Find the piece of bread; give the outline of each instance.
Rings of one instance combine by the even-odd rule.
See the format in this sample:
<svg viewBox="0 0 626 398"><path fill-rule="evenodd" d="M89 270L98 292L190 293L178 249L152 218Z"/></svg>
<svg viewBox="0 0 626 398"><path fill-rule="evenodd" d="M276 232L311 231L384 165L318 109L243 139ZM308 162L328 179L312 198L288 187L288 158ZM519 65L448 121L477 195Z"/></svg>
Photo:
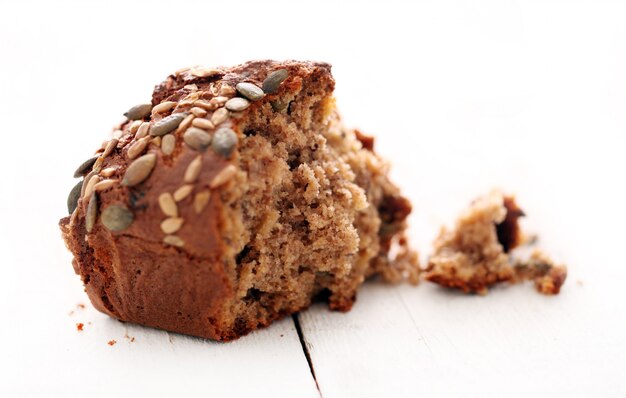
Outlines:
<svg viewBox="0 0 626 398"><path fill-rule="evenodd" d="M128 118L92 158L81 165L74 176L85 178L73 189L68 200L69 216L60 221L63 238L74 255L73 267L83 280L89 298L97 309L118 319L215 340L231 340L284 316L307 308L317 296L328 300L331 309L348 311L354 303L358 287L366 278L378 274L393 282L407 278L416 283L419 271L416 254L409 249L403 235L411 205L387 178L388 165L373 152L373 139L342 126L332 98L334 83L328 63L257 61L229 68L192 68L178 71L155 88L151 103L133 107L125 114Z"/></svg>
<svg viewBox="0 0 626 398"><path fill-rule="evenodd" d="M425 279L449 288L459 289L466 293L486 294L490 286L500 282L516 283L526 280L533 280L538 291L545 294L558 294L567 276L566 266L557 265L544 254L537 250L527 259L523 260L512 256L511 251L524 242L518 221L524 214L513 197L504 195L499 191L495 190L473 201L468 209L463 212L457 221L454 229L450 230L443 228L435 242L435 250L429 261L424 274Z"/></svg>

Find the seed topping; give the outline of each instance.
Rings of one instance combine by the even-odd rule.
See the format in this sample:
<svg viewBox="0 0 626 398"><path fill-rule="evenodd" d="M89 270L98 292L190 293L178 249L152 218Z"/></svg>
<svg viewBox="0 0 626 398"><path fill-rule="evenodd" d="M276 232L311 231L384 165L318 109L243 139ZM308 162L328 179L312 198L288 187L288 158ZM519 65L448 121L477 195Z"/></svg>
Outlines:
<svg viewBox="0 0 626 398"><path fill-rule="evenodd" d="M168 216L173 217L178 217L178 211L176 203L173 197L168 191L159 195L158 200L159 205L163 213Z"/></svg>
<svg viewBox="0 0 626 398"><path fill-rule="evenodd" d="M147 103L145 104L141 104L134 106L127 111L124 115L130 120L139 120L144 118L150 114L152 109L152 105Z"/></svg>
<svg viewBox="0 0 626 398"><path fill-rule="evenodd" d="M263 90L257 86L251 83L245 82L236 84L236 90L244 97L251 101L255 101L259 100L263 98L264 94Z"/></svg>
<svg viewBox="0 0 626 398"><path fill-rule="evenodd" d="M152 153L142 156L131 163L126 171L125 175L122 181L122 185L130 187L134 186L142 182L148 178L154 167L156 163L156 155Z"/></svg>
<svg viewBox="0 0 626 398"><path fill-rule="evenodd" d="M90 172L92 168L98 157L99 156L95 156L83 162L75 171L73 175L74 178L78 178L83 176Z"/></svg>
<svg viewBox="0 0 626 398"><path fill-rule="evenodd" d="M176 202L179 202L186 198L191 193L193 189L193 185L189 184L185 184L180 187L174 192L173 197Z"/></svg>
<svg viewBox="0 0 626 398"><path fill-rule="evenodd" d="M172 131L178 127L187 115L186 113L178 113L166 117L159 121L153 124L149 131L150 135L155 136L161 136L166 134Z"/></svg>
<svg viewBox="0 0 626 398"><path fill-rule="evenodd" d="M115 232L121 231L129 227L132 223L134 218L133 213L129 209L122 205L110 205L102 212L101 219L102 224L108 229Z"/></svg>
<svg viewBox="0 0 626 398"><path fill-rule="evenodd" d="M118 183L118 180L114 179L107 179L100 181L94 185L93 190L97 192L104 191L112 187Z"/></svg>
<svg viewBox="0 0 626 398"><path fill-rule="evenodd" d="M78 203L78 199L80 198L81 189L83 184L83 181L81 180L73 187L68 196L67 202L68 212L70 215L74 212L77 207Z"/></svg>
<svg viewBox="0 0 626 398"><path fill-rule="evenodd" d="M177 217L169 217L164 220L160 225L162 231L166 234L172 234L176 232L182 227L184 220L183 218Z"/></svg>
<svg viewBox="0 0 626 398"><path fill-rule="evenodd" d="M235 166L230 164L222 169L213 179L210 184L210 188L216 188L226 183L235 175L237 170Z"/></svg>
<svg viewBox="0 0 626 398"><path fill-rule="evenodd" d="M176 139L174 135L173 134L170 134L163 136L161 146L162 150L165 155L171 155L173 152L175 148L176 143Z"/></svg>
<svg viewBox="0 0 626 398"><path fill-rule="evenodd" d="M289 72L285 69L282 69L271 72L263 82L262 87L263 91L268 94L274 94L278 89L281 83L289 77Z"/></svg>
<svg viewBox="0 0 626 398"><path fill-rule="evenodd" d="M176 102L172 101L165 101L155 106L152 110L152 114L154 115L167 112L174 108L176 106Z"/></svg>
<svg viewBox="0 0 626 398"><path fill-rule="evenodd" d="M97 196L98 195L94 193L90 198L88 203L86 212L85 217L85 224L87 232L91 232L94 226L97 219L98 201Z"/></svg>
<svg viewBox="0 0 626 398"><path fill-rule="evenodd" d="M216 126L222 123L228 119L228 110L224 108L219 108L212 114L211 118L211 122Z"/></svg>
<svg viewBox="0 0 626 398"><path fill-rule="evenodd" d="M129 148L127 152L127 156L130 160L135 158L144 152L147 147L150 140L150 137L146 136L146 137L140 139L134 142Z"/></svg>
<svg viewBox="0 0 626 398"><path fill-rule="evenodd" d="M197 118L193 120L192 125L193 126L202 129L207 130L211 130L215 128L214 124L210 121L206 119L202 118Z"/></svg>
<svg viewBox="0 0 626 398"><path fill-rule="evenodd" d="M178 247L183 247L184 245L184 241L179 237L175 235L168 235L164 237L163 242L169 245L175 246Z"/></svg>
<svg viewBox="0 0 626 398"><path fill-rule="evenodd" d="M226 158L229 158L237 144L238 140L237 136L234 131L229 128L223 127L218 129L214 135L211 144L212 149L219 154Z"/></svg>
<svg viewBox="0 0 626 398"><path fill-rule="evenodd" d="M196 127L190 127L184 132L183 139L186 144L193 149L199 151L204 151L211 143L211 136L205 131Z"/></svg>
<svg viewBox="0 0 626 398"><path fill-rule="evenodd" d="M200 214L206 206L208 203L210 199L210 192L209 190L205 190L196 194L194 198L194 209L196 213L196 214Z"/></svg>

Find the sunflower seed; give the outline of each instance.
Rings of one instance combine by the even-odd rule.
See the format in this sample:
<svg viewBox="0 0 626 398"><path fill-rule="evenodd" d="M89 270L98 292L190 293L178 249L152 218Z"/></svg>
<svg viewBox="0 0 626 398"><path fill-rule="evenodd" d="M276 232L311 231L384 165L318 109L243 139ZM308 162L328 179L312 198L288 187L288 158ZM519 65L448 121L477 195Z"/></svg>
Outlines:
<svg viewBox="0 0 626 398"><path fill-rule="evenodd" d="M193 92L198 90L198 86L195 84L188 84L190 85L185 85L183 88L187 90L189 90Z"/></svg>
<svg viewBox="0 0 626 398"><path fill-rule="evenodd" d="M173 134L169 134L164 136L163 135L161 147L164 154L167 155L171 155L173 152L175 148L176 143L176 139L174 135Z"/></svg>
<svg viewBox="0 0 626 398"><path fill-rule="evenodd" d="M204 151L211 143L211 136L205 131L196 127L190 127L184 132L183 139L186 144L193 149L199 151Z"/></svg>
<svg viewBox="0 0 626 398"><path fill-rule="evenodd" d="M92 170L93 171L97 173L98 173L101 171L103 163L104 163L104 158L102 155L98 157L98 158L94 164Z"/></svg>
<svg viewBox="0 0 626 398"><path fill-rule="evenodd" d="M210 188L216 188L222 185L227 182L235 175L237 170L235 166L231 164L222 169L213 179L210 184Z"/></svg>
<svg viewBox="0 0 626 398"><path fill-rule="evenodd" d="M230 157L234 149L237 144L238 140L237 136L234 131L229 128L224 127L217 130L212 139L211 146L214 151L226 158Z"/></svg>
<svg viewBox="0 0 626 398"><path fill-rule="evenodd" d="M205 109L196 106L190 109L190 112L197 117L203 117L207 115L207 111Z"/></svg>
<svg viewBox="0 0 626 398"><path fill-rule="evenodd" d="M99 156L95 156L83 162L75 171L73 175L74 178L78 178L83 176L87 174L92 168L98 157Z"/></svg>
<svg viewBox="0 0 626 398"><path fill-rule="evenodd" d="M176 202L179 202L186 198L191 193L193 189L193 185L187 184L180 187L174 192L173 197Z"/></svg>
<svg viewBox="0 0 626 398"><path fill-rule="evenodd" d="M68 212L71 215L77 207L78 203L78 200L80 197L83 181L81 180L73 187L68 196L67 202Z"/></svg>
<svg viewBox="0 0 626 398"><path fill-rule="evenodd" d="M221 106L225 104L231 98L223 96L213 97L209 102L212 104L216 104L217 106Z"/></svg>
<svg viewBox="0 0 626 398"><path fill-rule="evenodd" d="M182 132L186 130L192 123L195 117L195 115L191 114L189 114L181 123L178 127L176 131L176 133Z"/></svg>
<svg viewBox="0 0 626 398"><path fill-rule="evenodd" d="M108 167L104 169L99 173L102 175L102 176L107 178L112 176L115 172L117 169L117 167Z"/></svg>
<svg viewBox="0 0 626 398"><path fill-rule="evenodd" d="M173 101L165 101L155 106L151 111L152 115L160 114L161 113L165 113L169 111L175 107L177 103Z"/></svg>
<svg viewBox="0 0 626 398"><path fill-rule="evenodd" d="M135 134L140 126L141 126L142 122L141 120L136 120L132 122L129 127L128 132L132 134Z"/></svg>
<svg viewBox="0 0 626 398"><path fill-rule="evenodd" d="M158 199L159 205L163 213L168 216L173 217L178 217L178 211L176 203L170 192L166 192L159 195Z"/></svg>
<svg viewBox="0 0 626 398"><path fill-rule="evenodd" d="M85 216L85 224L87 232L91 232L94 226L97 219L98 202L97 195L95 193L90 197Z"/></svg>
<svg viewBox="0 0 626 398"><path fill-rule="evenodd" d="M111 231L117 232L125 229L129 227L132 223L134 219L133 213L129 209L122 205L111 205L104 210L101 215L101 221L104 226Z"/></svg>
<svg viewBox="0 0 626 398"><path fill-rule="evenodd" d="M112 137L113 139L117 139L119 140L124 134L124 132L123 131L118 129L112 132Z"/></svg>
<svg viewBox="0 0 626 398"><path fill-rule="evenodd" d="M153 169L156 163L156 156L153 152L142 156L131 163L128 167L122 181L122 185L131 187L136 185L144 181L149 176Z"/></svg>
<svg viewBox="0 0 626 398"><path fill-rule="evenodd" d="M132 144L131 145L127 151L127 157L132 160L144 152L147 147L148 143L149 143L150 137L145 137L136 141Z"/></svg>
<svg viewBox="0 0 626 398"><path fill-rule="evenodd" d="M224 84L220 87L219 94L219 96L231 97L232 96L236 93L236 90L231 86Z"/></svg>
<svg viewBox="0 0 626 398"><path fill-rule="evenodd" d="M94 185L93 190L97 192L104 191L112 187L118 183L118 180L114 179L108 179L100 181Z"/></svg>
<svg viewBox="0 0 626 398"><path fill-rule="evenodd" d="M196 181L200 173L202 166L202 156L198 155L196 158L191 161L186 170L184 176L184 181L187 183L192 183Z"/></svg>
<svg viewBox="0 0 626 398"><path fill-rule="evenodd" d="M202 100L197 100L192 104L196 107L199 107L204 109L207 110L212 110L217 109L218 105L216 103L212 103L208 101Z"/></svg>
<svg viewBox="0 0 626 398"><path fill-rule="evenodd" d="M155 136L161 136L166 134L172 131L178 127L187 115L186 113L178 113L169 116L153 124L149 131L150 135Z"/></svg>
<svg viewBox="0 0 626 398"><path fill-rule="evenodd" d="M215 127L227 120L229 115L228 110L224 108L219 108L221 109L217 109L212 115L211 117L211 121Z"/></svg>
<svg viewBox="0 0 626 398"><path fill-rule="evenodd" d="M96 175L94 175L87 181L83 197L85 198L89 198L93 192L94 186L100 181L100 177Z"/></svg>
<svg viewBox="0 0 626 398"><path fill-rule="evenodd" d="M236 84L236 88L239 93L246 98L252 101L256 101L261 99L264 95L263 90L257 86L251 83L245 82Z"/></svg>
<svg viewBox="0 0 626 398"><path fill-rule="evenodd" d="M273 72L269 74L262 84L262 88L265 93L270 94L274 94L278 89L280 85L289 75L288 71L285 69L281 69Z"/></svg>
<svg viewBox="0 0 626 398"><path fill-rule="evenodd" d="M101 156L103 157L101 158L105 158L111 154L117 145L118 144L119 140L114 138L115 139L110 140Z"/></svg>
<svg viewBox="0 0 626 398"><path fill-rule="evenodd" d="M192 68L190 72L193 76L202 78L203 77L209 77L217 75L221 73L220 70L204 67L194 67L196 68Z"/></svg>
<svg viewBox="0 0 626 398"><path fill-rule="evenodd" d="M215 127L212 122L206 119L202 118L197 118L193 120L192 125L193 126L202 129L207 130L211 130L215 128Z"/></svg>
<svg viewBox="0 0 626 398"><path fill-rule="evenodd" d="M225 103L225 108L231 111L236 112L242 111L246 109L250 106L250 103L247 99L239 97L234 97L236 98L232 98Z"/></svg>
<svg viewBox="0 0 626 398"><path fill-rule="evenodd" d="M148 135L150 128L150 123L148 122L143 122L138 129L135 135L135 139L139 139L144 137Z"/></svg>
<svg viewBox="0 0 626 398"><path fill-rule="evenodd" d="M210 199L210 191L206 190L200 192L195 195L194 200L194 209L196 213L196 214L200 214L204 208L205 208L208 203Z"/></svg>
<svg viewBox="0 0 626 398"><path fill-rule="evenodd" d="M168 235L164 237L163 242L169 245L175 246L178 247L183 247L184 245L184 241L179 237L175 235Z"/></svg>
<svg viewBox="0 0 626 398"><path fill-rule="evenodd" d="M94 177L98 172L92 170L89 174L87 174L83 180L83 184L81 189L81 193L80 196L84 198L85 194L86 187L90 179Z"/></svg>
<svg viewBox="0 0 626 398"><path fill-rule="evenodd" d="M124 115L130 120L139 120L144 118L150 114L152 109L152 104L140 104L135 106L134 106L127 111Z"/></svg>
<svg viewBox="0 0 626 398"><path fill-rule="evenodd" d="M182 227L184 220L183 218L177 217L170 217L166 219L160 224L160 226L162 231L166 234L172 234L176 232Z"/></svg>
<svg viewBox="0 0 626 398"><path fill-rule="evenodd" d="M160 136L156 137L155 137L149 142L158 147L160 147L161 143L161 137Z"/></svg>

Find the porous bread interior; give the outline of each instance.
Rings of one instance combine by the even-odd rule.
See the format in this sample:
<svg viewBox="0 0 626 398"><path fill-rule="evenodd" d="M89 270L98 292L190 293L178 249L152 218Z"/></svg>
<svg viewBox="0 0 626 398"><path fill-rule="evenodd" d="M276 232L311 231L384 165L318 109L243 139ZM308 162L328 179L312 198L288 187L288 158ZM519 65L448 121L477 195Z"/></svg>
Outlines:
<svg viewBox="0 0 626 398"><path fill-rule="evenodd" d="M357 287L363 282L373 258L382 255L378 233L381 223L377 208L385 194L397 194L397 189L386 180L386 167L369 151L362 149L353 132L340 127L327 83L312 76L304 80L301 91L285 94L275 103L287 106L278 112L267 102L238 122L245 135L239 146L239 165L248 178L221 195L228 208L222 235L229 240L225 261L237 292L226 315L235 331L255 328L283 315L297 311L308 306L313 298L320 294L328 295L330 308L348 311L354 300ZM395 227L402 230L404 224Z"/></svg>

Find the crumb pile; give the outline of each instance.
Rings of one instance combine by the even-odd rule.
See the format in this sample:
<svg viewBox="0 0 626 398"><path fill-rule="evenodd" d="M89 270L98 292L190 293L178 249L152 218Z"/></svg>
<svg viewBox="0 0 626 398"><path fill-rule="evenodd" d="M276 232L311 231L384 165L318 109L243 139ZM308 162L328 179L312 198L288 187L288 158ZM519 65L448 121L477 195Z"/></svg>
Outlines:
<svg viewBox="0 0 626 398"><path fill-rule="evenodd" d="M126 112L127 119L90 159L80 166L74 176L81 178L68 197L69 214L60 223L65 242L74 255L74 269L81 277L94 307L121 320L218 340L230 340L308 306L316 296L327 299L332 309L347 311L354 303L358 286L368 277L379 274L388 281L418 280L419 270L416 254L408 248L404 233L411 206L387 177L388 165L374 153L374 139L342 125L332 98L334 83L328 63L259 61L228 68L188 68L176 72L155 88L151 103L136 105Z"/></svg>
<svg viewBox="0 0 626 398"><path fill-rule="evenodd" d="M451 288L455 288L467 292L486 294L489 287L499 282L517 283L526 280L533 280L538 291L545 294L558 294L567 274L566 267L556 264L540 251L535 251L527 261L511 256L511 250L520 245L524 241L517 221L524 214L513 198L504 195L498 191L493 192L475 200L457 221L454 229L450 230L443 228L435 242L435 251L429 260L428 266L424 274L426 280Z"/></svg>

